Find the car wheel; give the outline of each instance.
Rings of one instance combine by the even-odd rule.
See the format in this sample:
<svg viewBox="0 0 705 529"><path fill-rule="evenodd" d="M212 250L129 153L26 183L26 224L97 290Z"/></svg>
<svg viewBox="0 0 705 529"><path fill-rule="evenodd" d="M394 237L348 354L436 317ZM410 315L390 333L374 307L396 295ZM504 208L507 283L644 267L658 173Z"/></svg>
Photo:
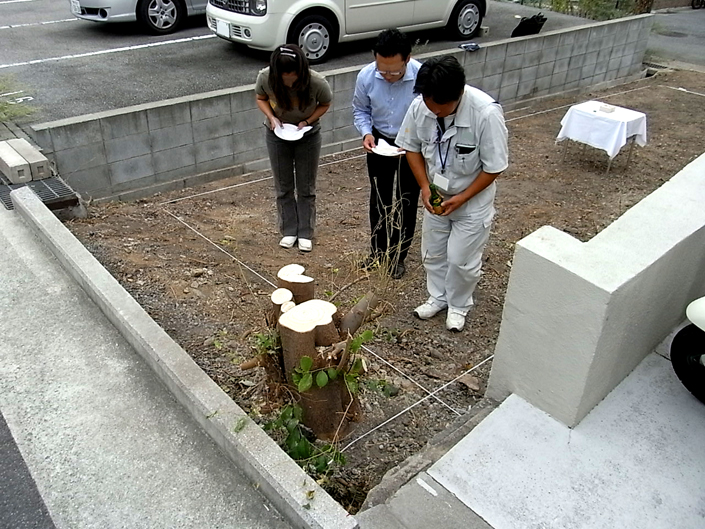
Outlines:
<svg viewBox="0 0 705 529"><path fill-rule="evenodd" d="M461 0L456 5L449 20L447 28L456 40L462 40L470 38L477 34L480 28L482 20L482 11L479 3L475 0Z"/></svg>
<svg viewBox="0 0 705 529"><path fill-rule="evenodd" d="M327 18L317 15L303 17L293 28L288 39L289 43L297 44L302 50L311 64L315 64L323 62L329 58L332 50L337 42L337 35L335 31L334 26Z"/></svg>
<svg viewBox="0 0 705 529"><path fill-rule="evenodd" d="M179 0L142 0L138 6L138 11L137 16L141 23L146 26L149 32L155 34L168 34L176 31L186 13L186 9L183 3Z"/></svg>

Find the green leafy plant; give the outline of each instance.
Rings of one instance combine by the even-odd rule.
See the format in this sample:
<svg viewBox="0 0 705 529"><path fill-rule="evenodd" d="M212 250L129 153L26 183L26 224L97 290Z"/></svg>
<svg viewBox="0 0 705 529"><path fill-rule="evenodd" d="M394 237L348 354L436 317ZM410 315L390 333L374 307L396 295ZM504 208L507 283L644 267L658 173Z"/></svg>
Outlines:
<svg viewBox="0 0 705 529"><path fill-rule="evenodd" d="M314 380L317 387L321 388L326 386L330 380L335 380L338 375L338 370L333 367L322 368L312 371L313 361L309 356L304 356L300 359L299 366L294 369L292 373L292 379L297 388L300 393L308 390L313 386Z"/></svg>
<svg viewBox="0 0 705 529"><path fill-rule="evenodd" d="M344 456L332 445L328 444L319 447L314 444L306 437L301 423L303 411L299 405L287 405L282 410L278 418L264 425L264 429L268 431L282 429L286 432L286 437L281 445L288 455L307 471L323 474L329 471L333 465L344 465L346 461Z"/></svg>
<svg viewBox="0 0 705 529"><path fill-rule="evenodd" d="M400 389L387 381L382 379L372 379L366 381L364 385L368 390L381 393L385 396L389 398L396 396L399 393Z"/></svg>
<svg viewBox="0 0 705 529"><path fill-rule="evenodd" d="M300 359L299 364L292 372L292 380L300 393L307 391L313 387L314 383L319 388L324 388L331 380L335 380L339 376L340 372L335 367L326 367L313 370L313 359L305 355ZM349 391L353 394L357 393L359 386L358 381L359 375L367 370L363 357L357 357L354 360L350 369L344 373L344 381ZM373 339L374 335L371 330L367 330L357 336L351 341L350 348L350 353L354 354L358 352L364 343Z"/></svg>
<svg viewBox="0 0 705 529"><path fill-rule="evenodd" d="M253 346L258 354L268 354L277 353L281 348L281 341L278 331L273 329L263 332L254 334L252 337Z"/></svg>

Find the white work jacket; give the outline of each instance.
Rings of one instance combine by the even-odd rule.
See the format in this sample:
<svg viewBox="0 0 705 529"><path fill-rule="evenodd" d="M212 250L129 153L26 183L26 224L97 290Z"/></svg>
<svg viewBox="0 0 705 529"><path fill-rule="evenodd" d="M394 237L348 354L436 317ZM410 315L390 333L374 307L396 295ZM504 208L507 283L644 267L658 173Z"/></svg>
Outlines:
<svg viewBox="0 0 705 529"><path fill-rule="evenodd" d="M438 184L445 196L458 194L468 188L483 169L487 173L500 173L508 167L508 135L501 106L490 96L478 89L466 85L454 118L442 135L436 116L429 110L420 95L413 101L405 117L395 142L398 146L409 151L422 153L426 163L428 182ZM492 207L496 187L494 182L467 202L469 209L478 210ZM444 178L448 180L446 185L439 184Z"/></svg>

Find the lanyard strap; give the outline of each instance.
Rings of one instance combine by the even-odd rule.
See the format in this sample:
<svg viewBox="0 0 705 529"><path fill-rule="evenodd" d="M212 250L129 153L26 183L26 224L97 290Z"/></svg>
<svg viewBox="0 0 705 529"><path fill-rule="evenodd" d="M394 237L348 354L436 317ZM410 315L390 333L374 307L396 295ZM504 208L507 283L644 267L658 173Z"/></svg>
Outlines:
<svg viewBox="0 0 705 529"><path fill-rule="evenodd" d="M439 158L441 165L442 173L445 173L446 166L448 159L450 148L450 137L447 141L447 146L445 156L443 155L442 148L443 143L442 138L445 132L445 125L444 118L437 118L438 124L438 142L437 140ZM450 125L451 128L454 124L454 118Z"/></svg>

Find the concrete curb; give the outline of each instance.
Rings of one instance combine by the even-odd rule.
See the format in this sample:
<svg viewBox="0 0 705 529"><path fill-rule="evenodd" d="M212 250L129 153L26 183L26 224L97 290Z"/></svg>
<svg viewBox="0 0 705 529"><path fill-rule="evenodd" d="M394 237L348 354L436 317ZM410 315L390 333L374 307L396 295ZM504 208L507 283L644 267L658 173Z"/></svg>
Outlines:
<svg viewBox="0 0 705 529"><path fill-rule="evenodd" d="M248 477L291 524L296 527L316 529L356 529L357 521L323 490L216 385L196 364L187 353L168 335L50 211L27 186L11 192L11 197L15 208L24 220L50 249L66 271L83 289L130 344L150 366L160 380L223 451Z"/></svg>

